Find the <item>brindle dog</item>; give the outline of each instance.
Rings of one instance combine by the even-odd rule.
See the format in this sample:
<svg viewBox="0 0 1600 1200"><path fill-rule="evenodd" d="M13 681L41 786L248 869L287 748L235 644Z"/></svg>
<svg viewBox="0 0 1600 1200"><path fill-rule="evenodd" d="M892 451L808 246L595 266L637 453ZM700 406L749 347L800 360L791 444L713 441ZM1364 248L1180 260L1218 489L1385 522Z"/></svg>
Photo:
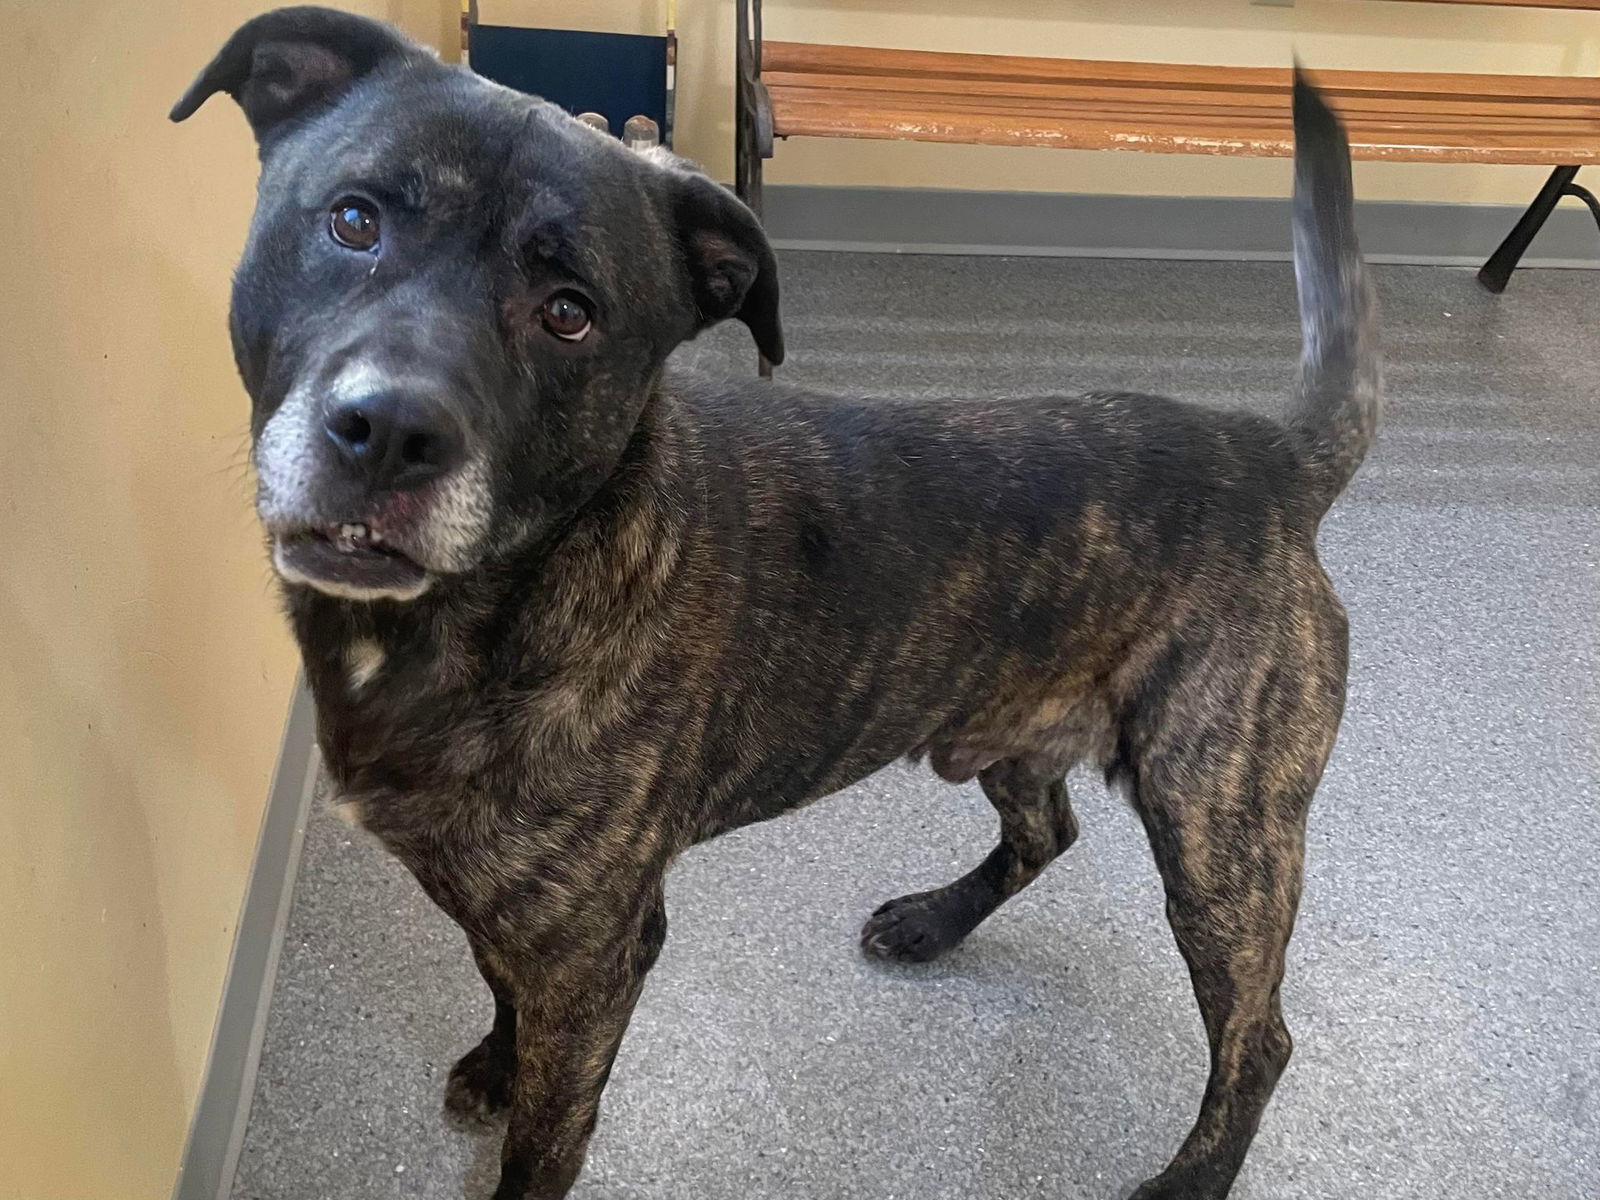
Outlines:
<svg viewBox="0 0 1600 1200"><path fill-rule="evenodd" d="M888 902L865 923L864 950L887 960L925 961L949 949L1070 845L1078 832L1063 777L1084 760L1124 785L1149 833L1211 1044L1211 1071L1197 1123L1172 1162L1137 1197L1214 1200L1227 1194L1290 1049L1278 992L1300 887L1306 810L1335 738L1346 686L1346 620L1313 547L1320 519L1363 459L1380 407L1371 294L1353 234L1348 150L1338 122L1307 83L1296 83L1295 252L1305 344L1299 379L1282 421L1137 395L900 402L823 396L758 381L713 381L665 369L671 349L721 318L740 318L769 360L782 359L775 260L755 219L728 192L669 155L640 156L544 103L443 64L383 25L325 9L273 11L242 26L172 110L182 120L217 90L238 100L261 145L259 204L234 289L231 330L250 396L259 509L317 703L325 762L345 802L464 929L496 1004L492 1031L452 1070L446 1102L455 1111L511 1110L497 1200L563 1197L579 1173L615 1052L666 931L662 877L686 846L825 796L908 754L954 783L976 778L999 814L1000 842L974 870L945 887Z"/></svg>

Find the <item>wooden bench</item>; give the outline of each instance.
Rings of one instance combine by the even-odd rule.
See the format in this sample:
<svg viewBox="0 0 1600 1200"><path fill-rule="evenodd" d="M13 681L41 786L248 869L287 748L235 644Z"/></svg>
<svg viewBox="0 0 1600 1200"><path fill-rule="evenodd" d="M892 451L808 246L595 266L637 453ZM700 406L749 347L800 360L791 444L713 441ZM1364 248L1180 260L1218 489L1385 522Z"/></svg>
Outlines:
<svg viewBox="0 0 1600 1200"><path fill-rule="evenodd" d="M842 137L1219 155L1290 156L1292 147L1289 70L1039 58L763 41L760 0L738 0L739 72L735 187L759 212L763 160L772 156L775 138ZM1573 180L1581 166L1600 161L1600 80L1573 77L1405 72L1317 71L1316 80L1345 120L1354 157L1395 161L1533 164L1554 167L1546 185L1477 276L1487 289L1500 293L1535 234L1564 195L1585 201L1600 223L1600 200ZM1517 6L1600 9L1600 0L1545 0ZM1433 0L1438 3L1504 4L1506 0Z"/></svg>

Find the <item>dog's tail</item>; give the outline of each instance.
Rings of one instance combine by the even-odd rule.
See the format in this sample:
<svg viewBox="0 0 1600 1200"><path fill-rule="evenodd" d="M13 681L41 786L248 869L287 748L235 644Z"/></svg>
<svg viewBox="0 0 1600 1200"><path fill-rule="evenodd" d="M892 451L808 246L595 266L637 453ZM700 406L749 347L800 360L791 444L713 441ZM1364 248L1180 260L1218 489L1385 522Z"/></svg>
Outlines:
<svg viewBox="0 0 1600 1200"><path fill-rule="evenodd" d="M1348 144L1342 124L1296 64L1293 88L1294 161L1293 244L1302 333L1302 354L1297 382L1285 419L1307 456L1312 496L1324 512L1355 474L1373 438L1382 404L1374 295L1354 229L1352 180Z"/></svg>

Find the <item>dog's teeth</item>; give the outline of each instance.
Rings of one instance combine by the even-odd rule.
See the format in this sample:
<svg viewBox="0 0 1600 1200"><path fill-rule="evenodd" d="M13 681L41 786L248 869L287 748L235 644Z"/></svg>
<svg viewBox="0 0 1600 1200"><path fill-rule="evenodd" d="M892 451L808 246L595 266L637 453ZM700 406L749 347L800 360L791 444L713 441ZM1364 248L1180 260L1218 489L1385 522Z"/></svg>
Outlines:
<svg viewBox="0 0 1600 1200"><path fill-rule="evenodd" d="M344 523L339 526L334 542L338 549L344 552L353 552L360 543L367 540L368 531L366 525L359 523Z"/></svg>

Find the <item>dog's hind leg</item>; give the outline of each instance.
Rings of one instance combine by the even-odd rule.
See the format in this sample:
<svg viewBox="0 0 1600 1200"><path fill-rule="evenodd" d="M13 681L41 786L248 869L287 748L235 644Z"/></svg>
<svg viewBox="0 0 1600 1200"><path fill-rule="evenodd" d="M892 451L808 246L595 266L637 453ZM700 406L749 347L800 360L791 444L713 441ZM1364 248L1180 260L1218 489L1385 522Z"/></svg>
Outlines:
<svg viewBox="0 0 1600 1200"><path fill-rule="evenodd" d="M1145 825L1165 887L1168 919L1191 976L1210 1048L1210 1073L1197 1121L1167 1169L1136 1191L1133 1200L1223 1200L1240 1168L1293 1046L1280 1009L1279 990L1302 884L1305 818L1338 722L1338 694L1315 668L1288 662L1288 653L1241 664L1235 671L1211 673L1166 708L1176 718L1155 722L1136 759L1130 781L1134 804Z"/></svg>
<svg viewBox="0 0 1600 1200"><path fill-rule="evenodd" d="M1219 1200L1228 1194L1277 1081L1290 1058L1292 1043L1280 1010L1279 987L1300 888L1303 834L1297 818L1246 820L1242 804L1221 823L1175 816L1173 798L1141 787L1137 802L1149 832L1166 889L1169 921L1189 969L1210 1045L1210 1073L1197 1122L1168 1168L1135 1192L1135 1200Z"/></svg>
<svg viewBox="0 0 1600 1200"><path fill-rule="evenodd" d="M1063 778L1057 769L1048 771L1029 759L1004 759L979 773L980 785L1000 816L1001 841L977 868L944 887L891 900L879 908L865 924L862 934L863 950L879 958L907 962L927 962L956 945L1001 904L1022 889L1077 838L1078 830Z"/></svg>

